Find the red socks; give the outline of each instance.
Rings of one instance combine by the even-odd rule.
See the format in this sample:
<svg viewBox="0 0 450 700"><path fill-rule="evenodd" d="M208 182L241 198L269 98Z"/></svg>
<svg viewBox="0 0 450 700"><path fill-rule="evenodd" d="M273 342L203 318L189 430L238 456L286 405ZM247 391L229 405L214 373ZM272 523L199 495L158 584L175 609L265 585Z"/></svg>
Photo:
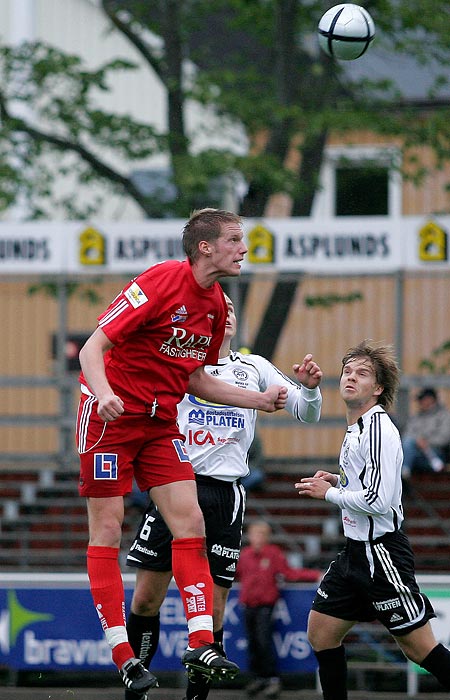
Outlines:
<svg viewBox="0 0 450 700"><path fill-rule="evenodd" d="M183 603L188 625L189 647L194 648L213 643L213 625L212 621L213 599L213 583L206 554L205 539L200 537L172 540L172 564L173 572ZM111 547L89 546L87 552L87 567L93 601L108 643L111 648L114 663L120 669L127 660L135 656L128 639L126 629L124 588L118 560L119 549Z"/></svg>
<svg viewBox="0 0 450 700"><path fill-rule="evenodd" d="M212 622L213 600L213 583L206 554L206 543L205 538L197 537L195 538L181 538L172 541L172 568L174 577L182 599L187 620L189 636L189 647L196 648L214 643Z"/></svg>
<svg viewBox="0 0 450 700"><path fill-rule="evenodd" d="M119 670L127 660L135 656L128 639L126 629L124 588L118 560L119 548L89 545L87 552L87 567L93 601L108 643L112 650L112 658Z"/></svg>

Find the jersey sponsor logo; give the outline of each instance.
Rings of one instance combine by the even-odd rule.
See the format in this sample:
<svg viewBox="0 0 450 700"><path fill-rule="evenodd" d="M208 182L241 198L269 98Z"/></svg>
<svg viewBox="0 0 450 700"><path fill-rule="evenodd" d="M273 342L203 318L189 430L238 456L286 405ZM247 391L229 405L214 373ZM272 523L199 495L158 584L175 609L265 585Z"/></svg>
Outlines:
<svg viewBox="0 0 450 700"><path fill-rule="evenodd" d="M185 358L197 360L200 363L204 363L208 354L204 351L193 348L182 348L172 347L163 344L160 348L160 352L161 352L169 357L173 357L187 359Z"/></svg>
<svg viewBox="0 0 450 700"><path fill-rule="evenodd" d="M131 547L129 552L136 551L137 551L145 555L153 557L158 557L157 553L153 550L146 547L140 544L139 542L135 541Z"/></svg>
<svg viewBox="0 0 450 700"><path fill-rule="evenodd" d="M233 436L217 436L215 439L212 433L208 430L200 430L194 431L189 429L187 433L187 444L191 446L195 445L199 446L203 446L207 444L214 446L217 444L221 445L230 444L239 444L240 438Z"/></svg>
<svg viewBox="0 0 450 700"><path fill-rule="evenodd" d="M117 454L103 453L94 453L94 480L117 480L118 475Z"/></svg>
<svg viewBox="0 0 450 700"><path fill-rule="evenodd" d="M160 352L170 357L174 357L194 359L203 364L206 359L208 353L204 349L209 347L213 336L190 333L185 329L177 326L172 326L172 335L166 340L162 344L159 349Z"/></svg>
<svg viewBox="0 0 450 700"><path fill-rule="evenodd" d="M202 591L205 587L205 583L200 582L196 584L187 586L183 590L188 594L192 594L189 596L185 596L185 600L187 612L193 614L207 611L206 610L206 600L205 593Z"/></svg>
<svg viewBox="0 0 450 700"><path fill-rule="evenodd" d="M204 425L205 421L205 414L203 410L199 409L195 409L191 411L190 410L188 417L189 424L190 423L201 425Z"/></svg>
<svg viewBox="0 0 450 700"><path fill-rule="evenodd" d="M183 305L177 309L174 314L171 315L171 321L174 323L180 322L181 323L185 322L187 320L188 314L185 305Z"/></svg>
<svg viewBox="0 0 450 700"><path fill-rule="evenodd" d="M180 462L188 462L191 460L190 459L187 453L184 443L185 442L180 439L173 439L172 442L177 453Z"/></svg>
<svg viewBox="0 0 450 700"><path fill-rule="evenodd" d="M209 406L211 410L193 409L188 413L188 420L189 424L212 427L226 427L241 430L245 429L245 417L238 410L234 410L226 406L219 409L213 406Z"/></svg>
<svg viewBox="0 0 450 700"><path fill-rule="evenodd" d="M235 411L218 412L212 411L207 411L205 417L205 423L207 426L220 427L225 427L243 430L245 427L245 419L241 414Z"/></svg>
<svg viewBox="0 0 450 700"><path fill-rule="evenodd" d="M375 609L379 611L384 611L392 609L401 607L401 603L399 598L395 598L376 602L374 604Z"/></svg>
<svg viewBox="0 0 450 700"><path fill-rule="evenodd" d="M133 307L133 308L137 308L142 305L148 301L148 299L143 291L135 281L130 286L124 293L124 295L128 300Z"/></svg>
<svg viewBox="0 0 450 700"><path fill-rule="evenodd" d="M356 521L355 519L351 519L348 515L344 515L342 519L343 524L354 528L356 527Z"/></svg>
<svg viewBox="0 0 450 700"><path fill-rule="evenodd" d="M184 328L181 328L176 326L172 326L172 334L168 339L164 341L163 345L174 346L181 348L207 348L211 345L212 336L210 335L191 333Z"/></svg>
<svg viewBox="0 0 450 700"><path fill-rule="evenodd" d="M200 430L196 431L188 430L188 445L195 445L202 446L208 443L212 445L216 445L213 436L210 431Z"/></svg>
<svg viewBox="0 0 450 700"><path fill-rule="evenodd" d="M151 654L152 650L153 633L150 631L148 632L144 632L141 636L141 640L139 652L140 658L145 659L148 654Z"/></svg>
<svg viewBox="0 0 450 700"><path fill-rule="evenodd" d="M232 559L237 561L239 558L239 549L235 549L223 546L220 544L216 543L211 546L211 553L225 558Z"/></svg>

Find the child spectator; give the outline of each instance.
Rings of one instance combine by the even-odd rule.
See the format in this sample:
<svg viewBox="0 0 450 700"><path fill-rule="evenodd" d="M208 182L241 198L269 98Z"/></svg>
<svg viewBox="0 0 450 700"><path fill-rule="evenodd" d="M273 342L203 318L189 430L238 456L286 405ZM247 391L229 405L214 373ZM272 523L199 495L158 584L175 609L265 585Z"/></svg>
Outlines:
<svg viewBox="0 0 450 700"><path fill-rule="evenodd" d="M262 691L266 698L277 698L281 690L281 681L277 670L276 655L274 651L272 638L273 630L272 614L275 605L280 596L280 584L282 580L293 582L316 582L322 574L319 570L299 568L291 568L281 548L277 545L270 542L271 534L271 526L264 519L249 524L247 532L249 545L242 549L237 569L237 577L241 584L239 599L244 608L246 633L247 632L249 668L253 678L246 688L247 694L251 697Z"/></svg>

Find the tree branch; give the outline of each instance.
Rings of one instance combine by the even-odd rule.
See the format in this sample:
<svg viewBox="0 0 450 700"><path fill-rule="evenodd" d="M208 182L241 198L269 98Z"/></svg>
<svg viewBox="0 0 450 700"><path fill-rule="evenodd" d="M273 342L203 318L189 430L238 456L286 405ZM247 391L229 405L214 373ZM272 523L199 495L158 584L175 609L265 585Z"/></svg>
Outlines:
<svg viewBox="0 0 450 700"><path fill-rule="evenodd" d="M102 0L101 4L105 13L112 23L130 42L150 65L161 80L164 82L164 78L162 66L162 61L155 56L144 40L133 31L131 27L131 23L122 21L118 16L113 6L115 4L108 0Z"/></svg>
<svg viewBox="0 0 450 700"><path fill-rule="evenodd" d="M130 178L122 175L108 165L79 143L74 142L51 134L35 127L29 124L24 120L20 118L12 116L9 112L3 95L0 91L0 113L3 124L8 124L9 128L13 131L25 133L37 141L46 143L63 152L70 151L77 154L84 161L101 177L121 187L126 193L132 197L141 208L147 216L151 214L147 199L134 184Z"/></svg>

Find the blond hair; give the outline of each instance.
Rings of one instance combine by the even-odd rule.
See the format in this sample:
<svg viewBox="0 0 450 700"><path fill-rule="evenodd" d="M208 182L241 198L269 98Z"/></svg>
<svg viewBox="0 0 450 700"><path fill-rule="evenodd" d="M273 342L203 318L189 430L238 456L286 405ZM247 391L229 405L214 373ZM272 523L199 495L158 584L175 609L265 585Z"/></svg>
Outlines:
<svg viewBox="0 0 450 700"><path fill-rule="evenodd" d="M203 208L192 213L188 221L183 228L183 236L182 241L184 251L191 263L195 262L198 258L200 254L199 249L199 243L203 240L209 242L217 240L222 235L222 229L224 224L235 224L242 225L242 221L240 216L231 212L219 209L207 208Z"/></svg>

